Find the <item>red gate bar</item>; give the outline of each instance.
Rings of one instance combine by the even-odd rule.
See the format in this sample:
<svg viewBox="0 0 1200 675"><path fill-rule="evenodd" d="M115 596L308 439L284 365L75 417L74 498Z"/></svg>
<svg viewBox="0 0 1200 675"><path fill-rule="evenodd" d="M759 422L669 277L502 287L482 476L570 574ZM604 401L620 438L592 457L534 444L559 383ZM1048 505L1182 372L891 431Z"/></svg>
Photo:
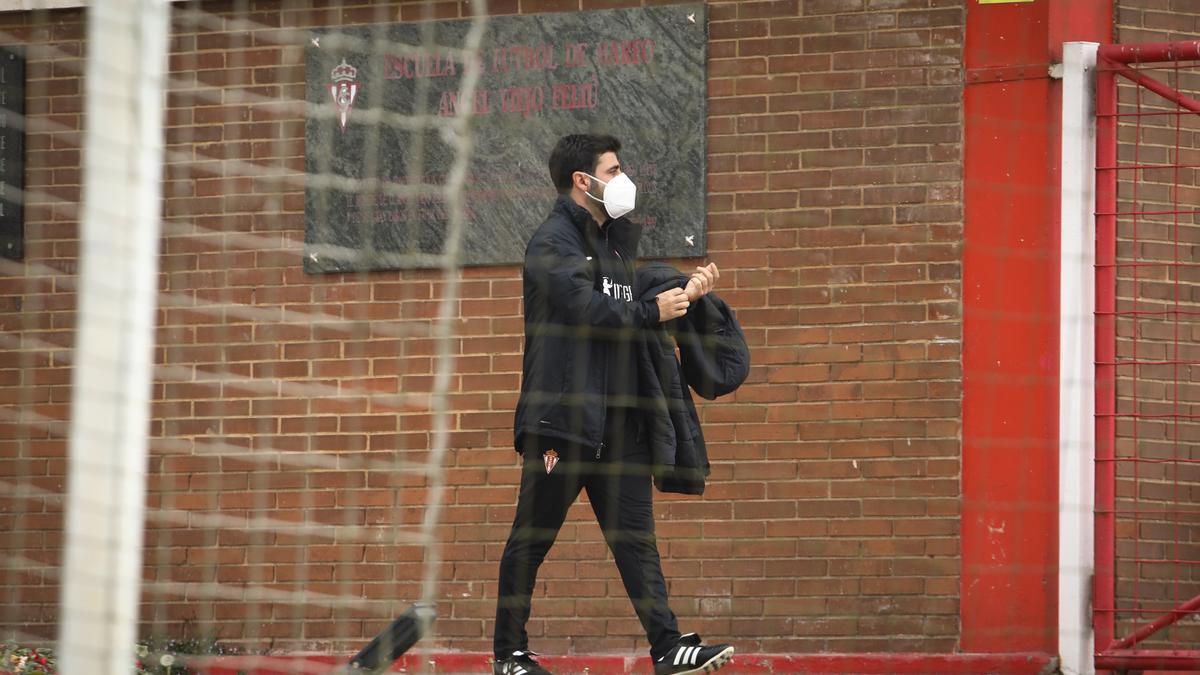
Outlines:
<svg viewBox="0 0 1200 675"><path fill-rule="evenodd" d="M1200 102L1182 94L1175 89L1137 71L1119 62L1103 60L1104 67L1111 69L1150 91L1192 112L1200 113Z"/></svg>
<svg viewBox="0 0 1200 675"><path fill-rule="evenodd" d="M1200 209L1183 209L1185 210L1163 211L1141 211L1119 212L1111 215L1121 216L1172 215L1195 215L1200 213ZM1178 263L1156 262L1154 263L1139 263L1144 266L1151 265L1162 267L1175 266L1196 266L1198 263ZM1200 168L1200 165L1190 166L1177 165L1173 167L1168 165L1145 168ZM1127 266L1138 263L1126 263L1119 266Z"/></svg>
<svg viewBox="0 0 1200 675"><path fill-rule="evenodd" d="M1200 656L1194 651L1175 651L1163 650L1159 651L1143 650L1102 654L1096 657L1095 663L1097 670L1113 670L1122 671L1134 669L1139 670L1200 670Z"/></svg>
<svg viewBox="0 0 1200 675"><path fill-rule="evenodd" d="M1169 315L1188 316L1195 316L1200 315L1200 311L1180 310L1128 310L1120 313L1124 316L1165 316ZM1167 265L1156 263L1143 263L1140 265L1134 265L1126 263L1114 266L1121 267L1133 267L1156 266L1161 267ZM1122 360L1114 363L1121 366L1130 365L1144 365L1147 361Z"/></svg>
<svg viewBox="0 0 1200 675"><path fill-rule="evenodd" d="M1113 646L1117 649L1127 649L1162 629L1175 623L1200 609L1200 594L1193 598L1176 608L1171 610L1165 615L1139 629L1130 635L1117 641Z"/></svg>
<svg viewBox="0 0 1200 675"><path fill-rule="evenodd" d="M1154 63L1174 61L1200 60L1200 41L1182 41L1180 42L1148 43L1135 45L1107 44L1098 46L1097 57L1117 63Z"/></svg>
<svg viewBox="0 0 1200 675"><path fill-rule="evenodd" d="M1173 163L1161 164L1147 164L1143 165L1126 163L1118 166L1110 167L1097 167L1097 168L1124 170L1159 169L1170 168L1200 168L1200 164ZM1127 113L1115 115L1115 117L1147 117L1157 115L1181 115L1186 113L1176 111L1167 113ZM1127 213L1119 213L1115 215L1132 215L1138 212L1129 212ZM1139 212L1144 214L1150 212Z"/></svg>

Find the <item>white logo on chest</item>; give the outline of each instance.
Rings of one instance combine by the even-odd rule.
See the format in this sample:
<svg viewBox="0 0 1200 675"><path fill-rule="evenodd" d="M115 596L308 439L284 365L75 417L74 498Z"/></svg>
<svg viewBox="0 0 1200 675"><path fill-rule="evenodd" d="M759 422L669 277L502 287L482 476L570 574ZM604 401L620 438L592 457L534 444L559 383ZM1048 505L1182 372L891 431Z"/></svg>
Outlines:
<svg viewBox="0 0 1200 675"><path fill-rule="evenodd" d="M602 289L603 293L616 299L632 302L633 300L632 286L616 283L606 276L602 278Z"/></svg>

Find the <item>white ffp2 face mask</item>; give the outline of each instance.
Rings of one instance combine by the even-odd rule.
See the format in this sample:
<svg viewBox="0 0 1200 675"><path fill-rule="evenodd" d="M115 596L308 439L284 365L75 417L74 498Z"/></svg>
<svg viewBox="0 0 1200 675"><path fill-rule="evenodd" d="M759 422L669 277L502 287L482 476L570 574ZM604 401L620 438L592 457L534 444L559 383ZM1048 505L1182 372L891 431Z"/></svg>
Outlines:
<svg viewBox="0 0 1200 675"><path fill-rule="evenodd" d="M630 212L635 208L636 196L636 185L623 172L607 183L595 177L585 173L590 178L599 182L605 186L602 199L598 199L589 192L588 196L604 205L606 211L611 218L618 218Z"/></svg>

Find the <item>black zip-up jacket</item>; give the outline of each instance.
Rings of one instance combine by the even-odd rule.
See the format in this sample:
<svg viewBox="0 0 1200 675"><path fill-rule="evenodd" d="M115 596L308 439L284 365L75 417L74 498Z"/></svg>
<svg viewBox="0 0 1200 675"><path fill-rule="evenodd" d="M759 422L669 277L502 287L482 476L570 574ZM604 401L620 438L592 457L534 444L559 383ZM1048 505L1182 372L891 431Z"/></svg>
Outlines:
<svg viewBox="0 0 1200 675"><path fill-rule="evenodd" d="M555 437L601 451L606 411L614 404L632 405L632 401L610 401L610 372L633 371L633 348L641 330L659 325L659 313L655 299L639 300L633 293L636 252L642 230L626 218L611 219L601 229L588 211L562 195L527 244L523 274L525 333L522 385L514 419L514 443L518 452L523 451L526 434ZM636 381L629 384L631 394L636 395Z"/></svg>
<svg viewBox="0 0 1200 675"><path fill-rule="evenodd" d="M735 391L749 374L750 357L744 334L732 309L714 293L709 293L690 305L686 315L644 332L638 359L639 382L644 412L644 436L652 451L654 483L661 491L688 494L702 494L710 467L706 448L691 390L710 400ZM672 288L685 287L689 278L668 264L650 263L637 270L637 295L645 300Z"/></svg>

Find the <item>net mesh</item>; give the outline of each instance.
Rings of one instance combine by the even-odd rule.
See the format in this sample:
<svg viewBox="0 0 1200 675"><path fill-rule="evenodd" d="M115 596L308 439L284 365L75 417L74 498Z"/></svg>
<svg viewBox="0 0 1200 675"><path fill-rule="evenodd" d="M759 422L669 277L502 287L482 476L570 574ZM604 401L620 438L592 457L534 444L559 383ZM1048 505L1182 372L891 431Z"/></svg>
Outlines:
<svg viewBox="0 0 1200 675"><path fill-rule="evenodd" d="M171 14L162 209L140 636L214 639L257 652L351 652L414 601L443 601L431 648L489 651L497 552L510 521L517 471L511 454L511 424L521 370L521 273L516 267L459 269L464 172L448 171L430 186L425 159L450 152L461 170L474 149L470 115L392 114L355 103L341 83L377 86L362 73L317 72L330 95L310 99L306 54L342 44L374 54L448 54L468 72L478 38L399 45L349 29L399 22L484 18L483 2L229 1L174 3ZM773 46L738 42L774 3L715 3L710 170L723 178L705 198L718 224L710 240L741 267L727 278L763 363L733 405L703 411L713 447L724 455L709 502L661 499L662 536L673 537L666 566L680 610L701 633L736 634L763 651L955 651L961 627L961 123L962 10L912 2L938 15L866 13L864 3L816 1L814 16L787 17L794 54L761 54ZM26 63L24 209L24 257L0 262L0 637L32 643L52 642L58 629L67 447L81 250L79 236L85 84L138 73L85 72L87 13L67 8L0 14L0 44L21 45ZM1126 634L1196 595L1200 572L1200 457L1195 450L1199 298L1195 296L1197 116L1123 82L1118 281L1118 634ZM563 651L640 650L642 638L585 503L574 506L546 571L531 635ZM324 196L350 192L365 224L379 204L429 204L450 226L441 247L362 250L306 240L306 214L342 223ZM356 125L413 139L404 172L385 176L381 143L366 144L364 177L347 178L329 157L305 154L309 127L338 125L352 108ZM305 261L359 262L362 256L412 269L314 273ZM1167 628L1145 646L1177 648L1200 640L1194 619ZM1146 70L1185 93L1200 90L1192 64ZM488 2L491 13L585 8L591 2ZM915 52L891 20L921 21ZM466 74L456 100L473 100Z"/></svg>
<svg viewBox="0 0 1200 675"><path fill-rule="evenodd" d="M438 524L462 518L444 499L445 487L483 469L445 473L446 448L481 442L458 429L457 417L490 410L493 402L463 393L462 370L492 370L488 353L462 348L459 293L461 281L462 191L473 142L469 111L439 123L436 150L453 158L438 184L423 187L440 206L446 233L438 250L421 258L422 270L325 274L304 272L306 199L330 190L353 191L368 202L409 182L407 175L353 182L333 169L305 171L305 125L334 123L341 110L337 98L306 99L304 54L318 26L445 18L445 3L407 3L398 7L292 4L283 9L239 2L176 4L171 11L162 210L140 636L155 640L214 640L259 651L354 650L414 601L436 602L444 566L473 556L440 547ZM0 43L22 45L27 63L25 134L28 166L23 203L28 228L23 259L0 261L6 298L20 298L0 319L5 405L1 406L0 519L4 529L3 637L43 645L57 634L69 416L80 259L94 253L79 245L84 83L142 76L137 72L84 72L87 16L81 9L0 15ZM371 53L453 51L462 62L458 93L470 98L479 76L472 64L487 20L482 3L449 3L468 26L461 43L370 44ZM434 122L428 115L384 115L366 108L359 123L421 138ZM371 250L321 251L352 259ZM100 256L92 264L119 267L123 260ZM408 158L421 176L419 151Z"/></svg>

